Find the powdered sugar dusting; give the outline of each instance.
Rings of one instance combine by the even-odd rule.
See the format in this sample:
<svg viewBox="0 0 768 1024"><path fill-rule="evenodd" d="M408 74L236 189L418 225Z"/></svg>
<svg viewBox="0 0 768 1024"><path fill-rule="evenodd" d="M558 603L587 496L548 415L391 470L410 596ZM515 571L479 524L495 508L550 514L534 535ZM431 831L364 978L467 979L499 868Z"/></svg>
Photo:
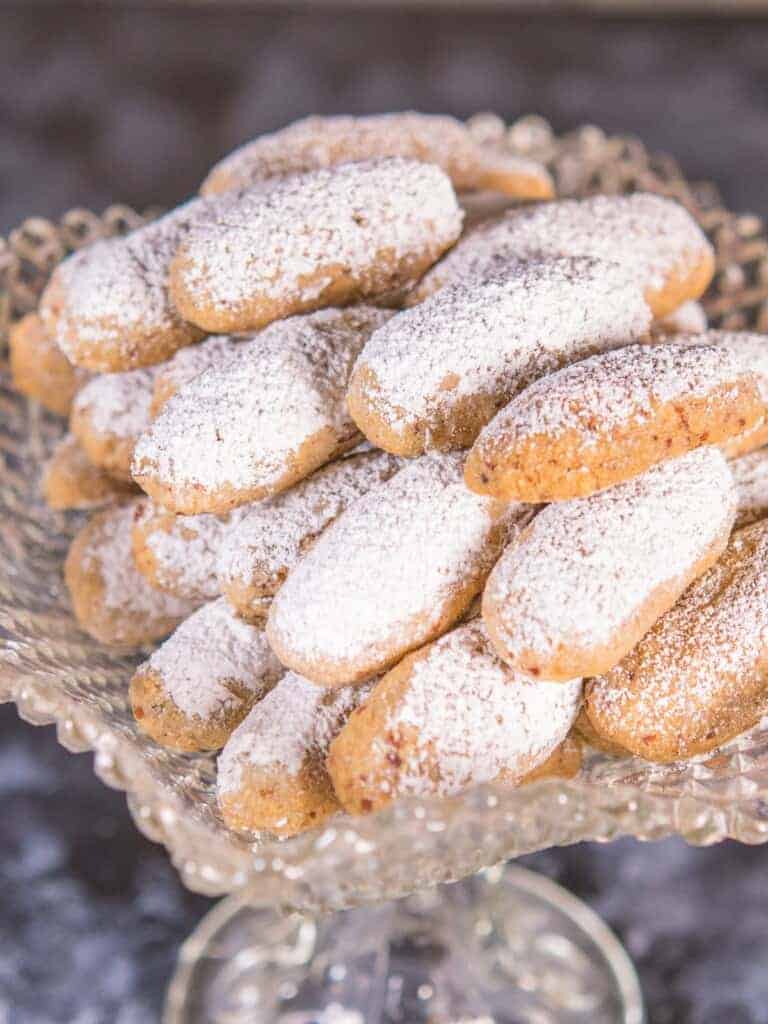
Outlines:
<svg viewBox="0 0 768 1024"><path fill-rule="evenodd" d="M768 405L768 335L756 333L718 330L710 330L698 333L682 333L673 339L676 344L691 346L699 346L704 345L720 347L732 353L744 372L754 372L757 376L762 401Z"/></svg>
<svg viewBox="0 0 768 1024"><path fill-rule="evenodd" d="M186 384L208 368L223 366L231 356L239 354L241 342L254 340L255 334L244 334L242 335L219 335L210 337L198 344L181 349L164 365L155 382L155 396L174 394Z"/></svg>
<svg viewBox="0 0 768 1024"><path fill-rule="evenodd" d="M200 608L179 626L170 638L163 643L144 666L160 676L166 692L178 709L187 716L205 719L222 713L229 707L242 704L242 698L233 693L228 684L234 683L238 689L248 691L255 701L262 698L282 674L282 668L268 646L263 629L238 619L225 599L221 598Z"/></svg>
<svg viewBox="0 0 768 1024"><path fill-rule="evenodd" d="M732 475L722 454L712 447L702 448L658 466L632 480L589 497L549 505L541 511L523 537L508 548L492 572L484 596L484 608L492 608L501 641L512 658L531 657L551 658L563 647L583 651L614 642L645 601L662 585L677 586L678 594L689 581L692 567L704 557L718 539L727 537L735 516L736 498Z"/></svg>
<svg viewBox="0 0 768 1024"><path fill-rule="evenodd" d="M708 323L705 311L699 302L691 300L682 304L675 310L669 314L657 320L654 325L654 334L662 338L684 334L699 334L707 330Z"/></svg>
<svg viewBox="0 0 768 1024"><path fill-rule="evenodd" d="M736 526L741 527L768 516L768 448L763 448L736 459L730 463L737 491L737 505Z"/></svg>
<svg viewBox="0 0 768 1024"><path fill-rule="evenodd" d="M75 414L86 418L89 429L101 435L129 439L136 438L150 423L150 407L154 382L160 367L151 368L119 373L101 374L91 379L76 395L72 407Z"/></svg>

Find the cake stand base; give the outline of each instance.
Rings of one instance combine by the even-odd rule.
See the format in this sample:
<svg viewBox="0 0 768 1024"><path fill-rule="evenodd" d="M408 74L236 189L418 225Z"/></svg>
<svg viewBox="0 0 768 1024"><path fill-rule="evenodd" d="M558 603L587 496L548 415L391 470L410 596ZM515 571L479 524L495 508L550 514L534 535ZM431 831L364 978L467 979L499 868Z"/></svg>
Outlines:
<svg viewBox="0 0 768 1024"><path fill-rule="evenodd" d="M642 1024L644 1017L640 988L631 963L615 936L589 908L551 881L517 866L492 869L470 879L388 903L315 918L260 908L245 894L224 899L203 921L183 947L166 1002L164 1024L588 1024Z"/></svg>

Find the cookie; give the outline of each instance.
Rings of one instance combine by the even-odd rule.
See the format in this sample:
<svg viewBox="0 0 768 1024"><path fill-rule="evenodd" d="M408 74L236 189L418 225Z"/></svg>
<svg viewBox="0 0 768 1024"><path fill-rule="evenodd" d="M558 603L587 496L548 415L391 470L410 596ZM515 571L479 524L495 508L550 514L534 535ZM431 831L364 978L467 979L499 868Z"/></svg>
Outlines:
<svg viewBox="0 0 768 1024"><path fill-rule="evenodd" d="M361 681L387 669L410 651L443 634L467 610L484 583L508 536L529 516L530 511L473 495L462 483L461 455L432 453L415 460L390 479L356 501L330 525L291 572L274 598L266 627L272 648L286 666L325 686L340 686Z"/></svg>
<svg viewBox="0 0 768 1024"><path fill-rule="evenodd" d="M408 302L419 302L446 284L489 276L515 259L587 256L619 264L642 291L655 317L665 317L683 303L701 297L714 273L714 252L701 229L684 207L672 200L656 195L640 193L629 196L595 196L580 200L566 200L515 210L467 235L419 284Z"/></svg>
<svg viewBox="0 0 768 1024"><path fill-rule="evenodd" d="M625 758L633 755L619 744L610 742L597 734L583 706L574 725L574 733L586 744L602 753L612 757Z"/></svg>
<svg viewBox="0 0 768 1024"><path fill-rule="evenodd" d="M44 466L42 478L42 489L45 500L50 508L63 511L92 509L124 500L137 495L138 489L134 484L115 479L104 470L94 465L85 455L76 438L69 434L61 440Z"/></svg>
<svg viewBox="0 0 768 1024"><path fill-rule="evenodd" d="M214 600L222 593L217 576L217 565L220 551L229 531L238 529L243 519L250 510L249 506L244 506L224 515L177 516L153 505L152 501L141 501L136 507L132 533L133 552L136 566L152 586L178 597L200 602Z"/></svg>
<svg viewBox="0 0 768 1024"><path fill-rule="evenodd" d="M75 252L55 269L41 300L40 311L45 326L64 354L74 364L98 372L112 372L132 370L166 360L178 349L200 339L205 333L199 327L184 321L171 303L168 292L168 274L171 258L194 224L203 222L209 215L227 205L229 201L196 199L123 237L97 241Z"/></svg>
<svg viewBox="0 0 768 1024"><path fill-rule="evenodd" d="M290 671L252 711L230 738L223 750L218 763L217 793L220 810L225 823L234 830L248 832L266 830L280 836L287 837L317 826L340 809L325 767L328 747L354 709L369 695L370 685L327 690Z"/></svg>
<svg viewBox="0 0 768 1024"><path fill-rule="evenodd" d="M588 682L585 708L595 732L601 737L653 762L672 762L708 752L750 727L764 715L768 689L768 521L762 521L735 532L723 557L687 590L679 602L662 617L630 654L608 673Z"/></svg>
<svg viewBox="0 0 768 1024"><path fill-rule="evenodd" d="M290 571L326 527L355 500L392 476L401 466L400 460L386 453L373 450L347 456L322 468L284 493L256 504L239 523L236 529L228 531L220 550L218 561L218 584L240 615L247 619L262 617L264 601L275 594Z"/></svg>
<svg viewBox="0 0 768 1024"><path fill-rule="evenodd" d="M81 628L103 644L137 647L163 638L194 610L194 603L172 597L153 588L136 569L133 559L131 533L134 511L133 502L96 513L72 541L65 564L65 578L76 617Z"/></svg>
<svg viewBox="0 0 768 1024"><path fill-rule="evenodd" d="M346 310L329 310L274 323L251 342L243 343L244 352L220 367L212 367L190 381L169 401L136 445L132 474L140 485L155 501L180 514L221 513L286 489L332 459L358 444L359 434L346 408L345 395L351 369L367 337L390 314L370 307L357 307Z"/></svg>
<svg viewBox="0 0 768 1024"><path fill-rule="evenodd" d="M556 681L602 674L615 666L675 602L692 581L708 569L726 548L736 510L736 492L729 466L717 448L705 447L664 463L631 480L591 496L548 505L503 553L490 575L483 597L482 612L489 636L499 656L514 669L533 678Z"/></svg>
<svg viewBox="0 0 768 1024"><path fill-rule="evenodd" d="M399 797L448 796L496 779L515 785L544 763L567 736L581 705L582 684L580 679L556 686L523 678L497 657L481 621L475 619L409 656L377 682L365 704L354 712L331 745L327 765L337 798L352 815L378 811Z"/></svg>
<svg viewBox="0 0 768 1024"><path fill-rule="evenodd" d="M464 476L471 490L499 498L531 502L556 501L585 496L632 478L657 463L700 446L719 444L758 425L766 411L756 374L745 372L738 359L727 348L711 346L686 347L673 344L637 345L595 356L565 368L532 384L495 417L479 436L468 457Z"/></svg>
<svg viewBox="0 0 768 1024"><path fill-rule="evenodd" d="M214 166L201 187L202 195L210 195L259 183L269 179L383 157L400 157L436 165L448 175L457 191L483 189L497 190L509 196L530 199L548 199L554 194L551 177L541 164L478 143L465 125L452 117L406 112L359 117L339 116L305 118L271 134L262 136L240 147Z"/></svg>
<svg viewBox="0 0 768 1024"><path fill-rule="evenodd" d="M738 458L729 463L735 481L737 500L737 506L735 527L739 528L753 523L768 516L768 446Z"/></svg>
<svg viewBox="0 0 768 1024"><path fill-rule="evenodd" d="M136 440L149 424L151 404L156 368L95 376L76 395L70 414L70 429L91 462L121 481L131 481L131 464Z"/></svg>
<svg viewBox="0 0 768 1024"><path fill-rule="evenodd" d="M186 619L135 673L130 683L130 696L133 713L139 727L163 747L189 752L220 749L252 707L266 695L283 674L282 668L268 646L263 629L240 621L224 598L204 605Z"/></svg>
<svg viewBox="0 0 768 1024"><path fill-rule="evenodd" d="M659 340L664 341L679 335L692 334L699 334L706 331L708 327L708 323L705 311L699 302L691 300L684 303L667 315L655 321L652 327L652 334Z"/></svg>
<svg viewBox="0 0 768 1024"><path fill-rule="evenodd" d="M170 291L179 314L207 331L227 333L258 328L283 317L360 300L382 299L417 280L460 234L462 215L449 179L438 167L400 159L349 164L286 179L267 189L254 188L238 196L219 217L191 233L180 246L170 271Z"/></svg>
<svg viewBox="0 0 768 1024"><path fill-rule="evenodd" d="M68 415L73 398L90 377L86 371L73 367L44 327L39 315L31 312L11 326L8 336L10 369L13 388L40 403L43 407L57 415L64 416Z"/></svg>
<svg viewBox="0 0 768 1024"><path fill-rule="evenodd" d="M358 426L373 443L395 453L412 457L429 448L448 450L468 447L500 408L529 383L579 358L638 340L648 331L652 317L640 291L618 267L597 260L576 258L510 264L505 275L448 286L416 308L400 312L373 334L357 361L350 384L348 407Z"/></svg>
<svg viewBox="0 0 768 1024"><path fill-rule="evenodd" d="M524 776L517 785L526 785L531 783L549 779L571 779L577 776L581 769L583 761L581 739L574 725L573 730L566 738L542 764Z"/></svg>
<svg viewBox="0 0 768 1024"><path fill-rule="evenodd" d="M150 412L151 418L155 418L167 402L186 384L208 368L223 366L229 357L238 353L238 347L241 341L253 340L254 335L231 336L227 335L219 335L210 337L195 345L191 345L176 352L174 356L164 364L155 377Z"/></svg>

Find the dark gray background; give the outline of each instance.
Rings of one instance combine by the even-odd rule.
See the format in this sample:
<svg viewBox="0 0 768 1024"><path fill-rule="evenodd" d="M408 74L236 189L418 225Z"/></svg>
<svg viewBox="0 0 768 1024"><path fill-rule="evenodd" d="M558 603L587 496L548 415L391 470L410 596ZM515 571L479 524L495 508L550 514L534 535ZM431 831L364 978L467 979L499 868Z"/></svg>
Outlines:
<svg viewBox="0 0 768 1024"><path fill-rule="evenodd" d="M295 13L227 8L121 9L63 4L0 6L0 234L31 213L55 216L77 204L99 209L118 199L135 205L172 204L195 189L210 164L235 142L309 112L361 112L412 107L464 115L490 108L509 118L536 110L561 130L589 120L611 131L636 132L653 146L675 152L690 175L718 180L731 206L768 214L768 22L617 20L505 14L329 10ZM121 796L97 783L88 758L71 756L58 747L51 729L32 730L5 707L0 710L0 1015L1 1024L146 1024L157 1020L163 992L179 944L210 904L183 891L162 850L145 841L132 826ZM768 851L729 844L700 852L673 840L647 847L627 839L607 847L592 845L540 854L529 860L588 900L619 932L639 966L653 1024L768 1024Z"/></svg>

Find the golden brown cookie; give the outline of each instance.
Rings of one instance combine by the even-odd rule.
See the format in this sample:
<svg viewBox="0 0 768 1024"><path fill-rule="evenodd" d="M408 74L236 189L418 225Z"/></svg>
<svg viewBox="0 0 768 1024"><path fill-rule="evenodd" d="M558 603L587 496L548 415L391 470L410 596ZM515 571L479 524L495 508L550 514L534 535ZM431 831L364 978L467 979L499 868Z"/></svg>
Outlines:
<svg viewBox="0 0 768 1024"><path fill-rule="evenodd" d="M228 530L218 557L218 580L221 590L244 619L262 618L265 599L271 599L292 569L324 529L352 502L393 475L401 466L401 459L380 451L371 450L353 454L329 464L281 494L253 505L235 529Z"/></svg>
<svg viewBox="0 0 768 1024"><path fill-rule="evenodd" d="M567 367L532 384L495 417L478 438L467 459L465 479L472 490L504 499L532 502L556 501L585 496L632 478L657 463L703 445L719 444L755 426L767 412L756 375L745 372L738 359L726 348L711 346L686 347L673 344L638 345L598 355Z"/></svg>
<svg viewBox="0 0 768 1024"><path fill-rule="evenodd" d="M131 529L134 511L133 503L111 507L94 515L72 541L65 564L65 578L76 617L82 629L103 644L137 647L158 640L167 635L194 610L195 604L166 595L151 587L135 567L132 554Z"/></svg>
<svg viewBox="0 0 768 1024"><path fill-rule="evenodd" d="M352 815L377 811L399 797L447 796L501 777L506 783L518 783L548 759L567 735L580 709L582 688L581 679L557 686L521 677L499 659L488 640L482 621L475 619L407 657L379 681L365 704L354 712L330 747L327 765L338 800Z"/></svg>
<svg viewBox="0 0 768 1024"><path fill-rule="evenodd" d="M483 595L483 616L490 638L499 656L516 670L534 678L557 681L602 674L618 663L694 580L711 566L726 547L735 516L736 496L732 474L721 452L708 446L659 465L631 480L588 497L547 505L505 551L491 573Z"/></svg>
<svg viewBox="0 0 768 1024"><path fill-rule="evenodd" d="M428 449L453 450L468 447L501 407L531 382L585 356L640 340L650 328L651 315L640 289L616 266L592 259L574 258L510 264L505 275L456 284L443 289L417 307L398 313L371 336L357 361L349 384L348 407L358 426L373 443L399 455L414 456Z"/></svg>
<svg viewBox="0 0 768 1024"><path fill-rule="evenodd" d="M768 446L733 460L730 464L736 486L737 498L737 509L735 526L739 528L753 523L768 516Z"/></svg>
<svg viewBox="0 0 768 1024"><path fill-rule="evenodd" d="M220 367L212 367L188 382L158 415L136 445L133 472L138 483L156 502L180 514L222 513L240 505L283 491L327 462L358 444L359 434L346 409L345 396L352 365L369 334L390 315L372 307L355 307L344 310L326 310L272 324Z"/></svg>
<svg viewBox="0 0 768 1024"><path fill-rule="evenodd" d="M78 510L91 509L125 500L138 495L138 488L131 483L118 480L111 476L104 470L94 465L86 456L75 437L69 434L59 442L43 469L42 482L43 495L49 507L56 510Z"/></svg>
<svg viewBox="0 0 768 1024"><path fill-rule="evenodd" d="M597 734L583 706L574 724L574 732L584 742L596 750L612 757L623 758L632 756L630 752L618 744L610 742Z"/></svg>
<svg viewBox="0 0 768 1024"><path fill-rule="evenodd" d="M170 271L170 290L179 314L207 331L225 333L257 329L277 319L330 306L383 298L415 281L460 234L462 216L449 178L436 166L396 159L344 165L285 179L267 188L254 188L238 195L220 217L191 232L179 248Z"/></svg>
<svg viewBox="0 0 768 1024"><path fill-rule="evenodd" d="M130 683L130 696L134 716L140 728L163 747L190 752L220 749L255 704L265 696L284 672L268 646L263 629L246 623L238 618L225 599L220 598L203 606L187 618L135 673Z"/></svg>
<svg viewBox="0 0 768 1024"><path fill-rule="evenodd" d="M571 779L577 776L581 769L583 760L581 739L574 726L571 732L543 764L526 775L518 784L523 785L549 779Z"/></svg>
<svg viewBox="0 0 768 1024"><path fill-rule="evenodd" d="M167 362L163 364L154 380L153 393L150 411L151 418L155 418L167 402L186 384L208 368L223 366L230 356L237 354L239 342L253 339L254 335L217 335L206 339L195 345L191 345L180 350Z"/></svg>
<svg viewBox="0 0 768 1024"><path fill-rule="evenodd" d="M262 136L242 146L215 165L200 188L203 195L216 194L236 188L244 188L270 179L382 157L401 157L439 166L451 179L456 190L492 189L514 197L533 199L549 199L554 193L551 177L541 164L505 152L499 148L479 145L466 126L452 117L417 113L412 111L359 117L339 116L305 118L271 134Z"/></svg>
<svg viewBox="0 0 768 1024"><path fill-rule="evenodd" d="M9 331L9 360L13 386L20 392L42 404L46 409L60 416L67 416L75 393L87 382L89 375L84 371L73 367L44 327L38 314L30 313L14 324Z"/></svg>
<svg viewBox="0 0 768 1024"><path fill-rule="evenodd" d="M559 201L511 211L502 218L468 233L455 247L419 284L408 302L419 302L446 284L480 278L499 272L514 259L587 256L619 264L642 291L655 317L666 316L686 301L699 299L710 283L714 270L714 253L702 230L688 212L678 202L656 195L640 193L629 196L595 196L585 199Z"/></svg>
<svg viewBox="0 0 768 1024"><path fill-rule="evenodd" d="M360 681L387 669L410 651L439 636L461 617L481 589L507 538L530 516L530 510L475 496L463 484L461 455L432 453L410 463L396 475L356 501L330 525L290 573L272 603L267 628L270 643L283 664L326 686L341 686Z"/></svg>
<svg viewBox="0 0 768 1024"><path fill-rule="evenodd" d="M588 682L585 707L594 731L601 737L651 761L670 762L708 752L750 727L764 714L768 686L768 521L763 521L735 532L723 557L667 612L629 655L610 672Z"/></svg>
<svg viewBox="0 0 768 1024"><path fill-rule="evenodd" d="M219 759L217 789L219 806L225 823L234 830L248 832L263 830L287 837L317 826L340 809L325 767L325 760L329 745L352 711L369 695L370 685L329 690L289 672L253 710L229 739Z"/></svg>

